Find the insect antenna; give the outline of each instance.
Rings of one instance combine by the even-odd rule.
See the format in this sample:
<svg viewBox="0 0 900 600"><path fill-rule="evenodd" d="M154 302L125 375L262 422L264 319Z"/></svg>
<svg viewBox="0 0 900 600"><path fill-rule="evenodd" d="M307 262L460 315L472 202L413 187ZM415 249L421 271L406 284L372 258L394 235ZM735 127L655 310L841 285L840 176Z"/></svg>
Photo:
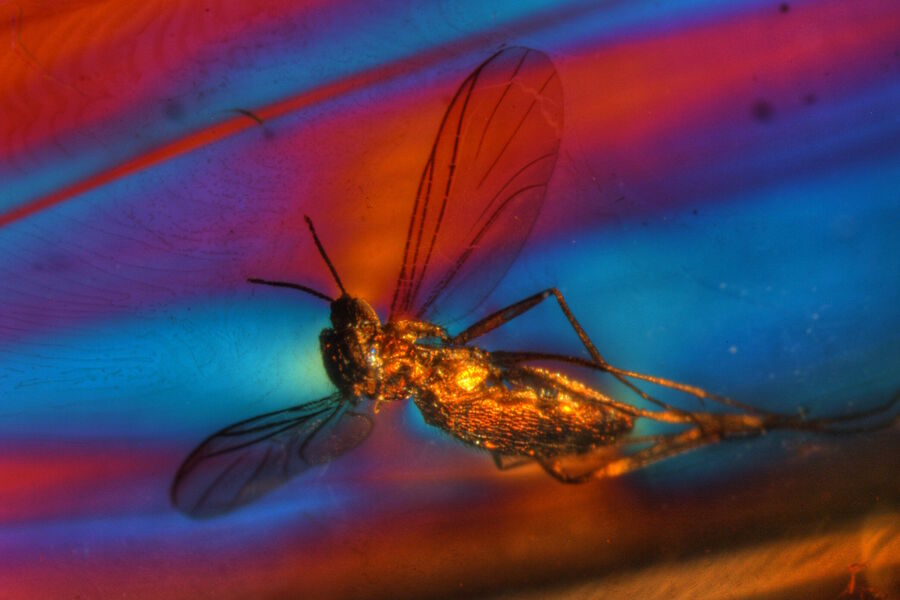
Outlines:
<svg viewBox="0 0 900 600"><path fill-rule="evenodd" d="M327 295L312 288L299 284L287 282L265 280L257 278L248 278L248 282L255 284L269 285L275 287L281 287L299 290L314 296L325 300L329 302L334 302L334 298Z"/></svg>
<svg viewBox="0 0 900 600"><path fill-rule="evenodd" d="M330 296L310 287L304 285L288 282L264 280L259 278L248 278L248 282L255 284L259 284L293 289L301 291L329 302L333 302L336 300ZM329 269L342 294L346 295L345 289L339 277L335 268L327 255L321 242L318 237L313 225L312 221L309 216L304 215L305 220L311 233L316 246L319 252Z"/></svg>
<svg viewBox="0 0 900 600"><path fill-rule="evenodd" d="M327 255L324 248L317 235L311 219L308 215L304 215L304 218L313 237L315 243L319 252L329 269L342 294L346 295L345 289L341 281L335 268Z"/></svg>

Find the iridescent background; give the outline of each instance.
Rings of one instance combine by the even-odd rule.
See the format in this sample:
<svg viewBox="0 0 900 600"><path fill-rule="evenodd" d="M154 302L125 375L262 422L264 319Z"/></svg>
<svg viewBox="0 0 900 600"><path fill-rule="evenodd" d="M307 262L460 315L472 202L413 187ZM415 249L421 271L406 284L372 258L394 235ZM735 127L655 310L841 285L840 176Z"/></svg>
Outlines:
<svg viewBox="0 0 900 600"><path fill-rule="evenodd" d="M900 595L900 435L897 430L840 439L783 433L704 449L618 480L564 487L534 468L498 473L489 459L426 427L412 406L397 405L380 413L372 437L358 450L227 517L195 522L170 507L167 488L182 458L208 434L234 421L323 396L331 391L318 354L317 334L327 321L327 305L309 296L245 284L246 276L297 281L330 291L332 285L302 224L310 213L351 292L369 299L385 314L400 259L412 197L441 116L457 85L478 63L504 45L527 45L549 54L563 81L566 122L559 162L539 222L523 254L482 309L487 312L552 284L559 287L610 363L696 384L777 411L831 414L881 403L900 388L900 18L895 0L582 2L238 1L173 2L8 0L0 5L0 445L0 582L3 597L445 597L507 594L679 597L837 596L850 578L849 565L863 563L873 588ZM548 304L490 337L489 346L579 352L579 345L557 310ZM690 399L668 394L668 399L696 409ZM623 394L600 377L587 381Z"/></svg>

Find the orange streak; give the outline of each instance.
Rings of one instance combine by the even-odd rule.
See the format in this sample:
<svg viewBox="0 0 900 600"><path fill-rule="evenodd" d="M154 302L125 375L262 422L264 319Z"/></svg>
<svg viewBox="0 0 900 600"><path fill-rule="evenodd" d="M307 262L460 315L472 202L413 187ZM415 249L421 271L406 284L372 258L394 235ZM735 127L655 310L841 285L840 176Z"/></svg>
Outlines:
<svg viewBox="0 0 900 600"><path fill-rule="evenodd" d="M150 151L146 154L105 170L51 193L27 202L0 215L0 228L122 177L244 130L252 125L246 115L241 115ZM430 66L449 57L496 45L496 34L487 32L474 35L464 40L449 43L418 54L415 59L402 59L390 64L341 79L252 112L263 120L275 118L350 92L355 88L386 82L400 75ZM524 33L541 30L591 11L591 7L576 7L566 11L532 15L508 27L508 33Z"/></svg>
<svg viewBox="0 0 900 600"><path fill-rule="evenodd" d="M54 192L17 207L0 215L0 228L115 180L217 141L256 125L253 120L242 114L169 143ZM392 66L347 78L320 87L314 90L274 104L254 112L263 120L272 119L310 106L327 99L347 93L357 86L369 85L377 81L390 79L403 71L401 62Z"/></svg>

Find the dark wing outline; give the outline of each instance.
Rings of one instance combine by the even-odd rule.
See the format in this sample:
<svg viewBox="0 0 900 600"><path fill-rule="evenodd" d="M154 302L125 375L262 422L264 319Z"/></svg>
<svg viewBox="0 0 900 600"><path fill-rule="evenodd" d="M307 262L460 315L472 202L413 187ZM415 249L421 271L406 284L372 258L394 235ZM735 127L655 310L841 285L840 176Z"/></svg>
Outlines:
<svg viewBox="0 0 900 600"><path fill-rule="evenodd" d="M193 450L180 467L173 481L170 494L173 505L192 517L209 517L228 512L253 501L310 467L325 463L359 445L371 432L372 422L367 415L348 410L350 403L338 393L313 402L263 414L237 422L211 435ZM351 426L351 420L363 425L365 429L355 434L350 430L340 434L342 426Z"/></svg>
<svg viewBox="0 0 900 600"><path fill-rule="evenodd" d="M529 54L539 62L539 68L546 70L547 78L534 95L534 99L478 182L477 189L484 183L521 129L527 119L548 118L544 111L533 112L534 106L547 98L542 95L550 82L558 76L549 59L538 51L522 47L501 49L482 63L460 85L442 119L437 135L417 189L404 249L404 255L392 300L389 321L400 315L422 318L452 282L457 288L463 281L453 282L490 229L499 219L510 204L532 190L541 190L538 195L522 201L537 203L537 210L517 233L518 239L509 240L510 253L504 267L493 275L495 280L483 284L486 289L479 302L495 287L518 254L536 219L558 154L559 131L554 139L545 140L553 147L535 158L517 163L520 167L508 177L493 197L482 199L486 202L479 215L471 220L474 226L482 223L456 260L427 292L424 301L417 304L449 201L453 201L454 177L457 173L460 139L467 127L484 119L484 125L475 154L475 160L479 156L501 104L514 95L508 94ZM491 80L480 81L483 71L496 62L500 64L508 61L516 66L505 82L505 88L487 114L484 110L467 111L472 95L499 83ZM423 244L426 237L426 225L436 172L440 175L446 170L447 179L430 236L430 242ZM438 149L444 135L453 135L452 151L446 161L436 164ZM521 178L526 179L536 166L547 171L529 185L517 188L513 185ZM454 128L449 120L458 109L460 114ZM562 107L560 102L557 127L561 129ZM549 167L539 164L549 160Z"/></svg>

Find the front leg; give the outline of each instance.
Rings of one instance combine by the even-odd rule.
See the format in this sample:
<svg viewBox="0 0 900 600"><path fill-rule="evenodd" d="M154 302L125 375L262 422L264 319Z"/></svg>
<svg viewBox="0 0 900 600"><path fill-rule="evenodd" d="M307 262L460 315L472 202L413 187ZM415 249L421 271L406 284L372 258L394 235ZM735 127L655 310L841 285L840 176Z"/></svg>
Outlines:
<svg viewBox="0 0 900 600"><path fill-rule="evenodd" d="M606 366L607 364L583 328L575 317L565 300L561 292L556 288L552 287L524 299L494 313L477 322L453 338L452 342L456 344L464 344L471 340L481 336L512 320L535 307L549 297L553 296L575 332L596 364L600 366Z"/></svg>

